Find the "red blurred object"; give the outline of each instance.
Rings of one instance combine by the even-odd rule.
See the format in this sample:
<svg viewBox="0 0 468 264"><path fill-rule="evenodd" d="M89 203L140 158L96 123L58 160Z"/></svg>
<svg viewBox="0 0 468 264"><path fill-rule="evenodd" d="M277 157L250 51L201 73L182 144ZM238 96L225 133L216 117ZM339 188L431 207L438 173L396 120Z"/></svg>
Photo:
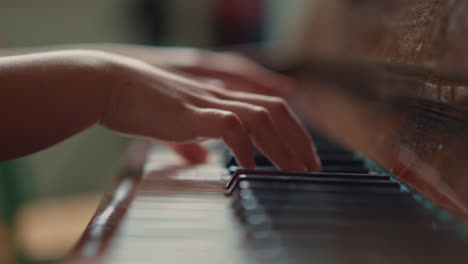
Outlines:
<svg viewBox="0 0 468 264"><path fill-rule="evenodd" d="M217 22L219 41L221 45L234 44L257 41L261 40L261 33L264 5L265 0L217 0L215 6L215 17Z"/></svg>

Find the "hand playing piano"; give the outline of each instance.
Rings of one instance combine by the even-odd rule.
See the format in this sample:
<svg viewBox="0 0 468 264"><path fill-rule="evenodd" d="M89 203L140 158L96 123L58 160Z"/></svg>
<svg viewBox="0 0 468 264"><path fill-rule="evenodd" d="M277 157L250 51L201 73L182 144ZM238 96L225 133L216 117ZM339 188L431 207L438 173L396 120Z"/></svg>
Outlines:
<svg viewBox="0 0 468 264"><path fill-rule="evenodd" d="M248 69L240 66L249 66L253 73L258 72L280 81L281 84L290 85L287 79L269 72L243 58L228 54L229 58L225 60L216 72L216 65L194 66L183 70L203 76L218 78L229 90L205 82L201 82L153 67L139 61L119 62L122 82L127 84L114 100L112 111L107 114L102 122L110 128L139 135L143 135L171 142L195 142L209 138L221 138L233 151L240 164L249 169L255 167L252 152L253 147L252 142L281 169L297 171L316 170L320 167L312 141L298 119L282 98L245 92L250 90L268 92L268 82L261 82L248 75ZM204 159L205 151L197 144L172 144L173 148L191 162L198 162ZM235 91L233 80L235 75L240 76L250 84L242 86L242 91ZM129 120L133 117L143 118L134 128L130 127L133 123L121 124L122 120ZM272 88L270 94L282 88ZM236 73L236 64L241 68ZM233 65L229 66L229 59L233 61Z"/></svg>
<svg viewBox="0 0 468 264"><path fill-rule="evenodd" d="M171 146L189 161L198 162L204 159L205 152L196 142L211 138L221 138L233 151L238 161L243 167L251 168L255 166L252 150L254 144L275 164L281 169L294 171L317 170L321 168L313 143L301 123L282 98L272 96L250 93L262 91L268 93L268 86L291 84L286 78L273 74L242 58L230 55L234 65L227 65L229 61L214 61L212 66L208 66L179 69L203 77L219 79L228 89L180 75L132 58L94 51L61 51L0 59L0 86L7 87L8 100L2 100L3 114L18 112L17 118L36 120L46 120L50 124L61 122L52 129L36 124L32 133L20 126L28 123L26 119L13 125L10 130L17 133L7 133L0 138L7 140L11 147L21 144L21 139L28 138L25 144L33 140L40 141L23 148L23 152L32 152L53 144L96 123L121 133L151 138L174 143L186 143ZM242 85L232 76L242 76L242 82L249 85ZM238 68L244 64L251 68ZM282 80L277 83L270 80ZM236 84L241 91L236 91ZM255 79L252 73L260 78ZM14 89L15 85L22 89ZM58 116L57 109L62 113Z"/></svg>
<svg viewBox="0 0 468 264"><path fill-rule="evenodd" d="M182 59L172 60L165 58L162 62L156 58L148 60L151 64L163 67L163 68L202 82L207 86L219 90L222 88L233 91L246 92L244 93L231 93L229 90L224 93L233 95L235 100L248 101L252 104L259 104L267 109L262 110L271 111L272 109L284 107L290 114L296 127L303 127L291 111L284 100L280 98L271 96L284 96L294 89L295 84L294 81L286 77L268 70L240 54L229 52L213 52L202 50L178 48L170 50L171 56L176 57L183 57L187 60ZM192 163L204 162L208 152L199 144L167 144L174 150L186 158L186 160ZM320 161L311 160L306 167L307 170L317 170ZM256 96L253 94L262 94L270 96ZM314 153L305 153L305 155L314 155ZM275 106L275 103L280 105Z"/></svg>

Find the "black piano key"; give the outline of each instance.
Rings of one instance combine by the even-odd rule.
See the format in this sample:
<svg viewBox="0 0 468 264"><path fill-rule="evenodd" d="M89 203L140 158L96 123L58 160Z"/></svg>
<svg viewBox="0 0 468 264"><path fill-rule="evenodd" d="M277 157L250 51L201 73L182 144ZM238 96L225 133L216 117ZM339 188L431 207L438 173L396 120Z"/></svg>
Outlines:
<svg viewBox="0 0 468 264"><path fill-rule="evenodd" d="M365 206L379 206L391 210L395 210L396 207L402 210L406 209L411 210L415 210L419 208L423 209L420 203L413 198L410 193L406 192L396 193L383 193L361 192L348 193L344 192L292 192L289 190L273 190L251 189L236 189L232 195L232 202L233 206L237 202L243 200L253 199L259 202L272 202L281 203L285 202L294 203L318 203L337 202L345 204L353 204Z"/></svg>
<svg viewBox="0 0 468 264"><path fill-rule="evenodd" d="M289 228L279 227L273 231L273 229L260 231L255 231L248 233L249 239L254 240L258 240L269 239L273 236L280 238L303 243L317 241L353 241L357 243L358 241L367 242L365 241L380 243L387 241L399 242L403 244L406 242L411 243L427 241L431 241L437 243L444 242L448 244L455 244L467 246L467 242L459 238L455 231L448 229L415 229L403 232L407 230L399 230L394 228L384 229L366 228L343 226L335 226L332 228L324 228L318 224L317 226L309 226L303 231L298 228Z"/></svg>
<svg viewBox="0 0 468 264"><path fill-rule="evenodd" d="M258 174L240 174L234 179L236 180L230 182L227 187L230 193L241 181L274 182L284 182L290 184L301 184L312 183L326 185L346 185L369 186L381 187L394 188L400 189L400 185L394 181L386 180L375 179L370 175L354 175L355 177L347 175L331 174L327 177L323 177L323 173L316 176L312 175L300 176L267 175ZM376 176L377 178L380 176Z"/></svg>
<svg viewBox="0 0 468 264"><path fill-rule="evenodd" d="M343 175L333 174L327 177L320 175L317 177L312 175L302 176L294 176L272 175L241 174L237 177L240 181L244 181L251 182L251 181L271 183L278 182L283 182L289 184L307 184L330 185L343 185L366 186L382 187L389 188L393 188L400 189L401 187L399 183L389 180L373 179L371 175L367 178L355 177L348 177L347 175ZM369 175L361 175L366 177Z"/></svg>
<svg viewBox="0 0 468 264"><path fill-rule="evenodd" d="M362 243L360 247L373 247L365 242L373 242L381 245L387 242L400 243L410 248L416 243L443 245L451 247L456 246L467 247L466 242L460 239L455 232L448 230L431 230L416 228L401 229L395 228L376 228L366 227L362 228L358 227L340 226L336 226L310 225L302 229L298 228L291 228L280 226L273 229L260 229L248 228L247 235L251 241L258 240L262 241L265 238L270 239L269 234L274 234L280 237L283 241L296 242L293 246L297 248L307 244L320 241L327 242L334 242L345 241L357 243ZM325 243L323 246L326 247Z"/></svg>
<svg viewBox="0 0 468 264"><path fill-rule="evenodd" d="M259 200L255 198L248 199L238 199L233 202L232 206L236 212L264 211L268 214L277 214L281 213L290 214L300 214L306 212L321 213L353 213L360 214L383 215L392 215L417 216L428 217L431 213L417 204L413 206L396 206L389 203L385 204L379 203L371 203L353 202L340 200L336 201L330 200L326 201L322 200L310 200L306 201L288 200L277 201L265 200Z"/></svg>
<svg viewBox="0 0 468 264"><path fill-rule="evenodd" d="M323 213L318 214L311 212L305 212L301 214L273 214L269 215L262 212L252 212L243 212L240 219L244 221L245 225L255 228L264 228L260 226L266 224L273 229L280 226L283 228L295 228L320 226L332 228L336 226L341 226L356 229L370 229L374 230L391 229L395 229L399 231L403 229L419 229L428 231L435 230L452 230L446 225L442 224L436 219L429 216L425 217L406 216L406 217L395 215L391 217L387 215L370 214L334 213Z"/></svg>
<svg viewBox="0 0 468 264"><path fill-rule="evenodd" d="M324 222L321 224L327 224L332 225L332 222L324 223L332 219L346 225L351 223L356 224L354 227L359 229L362 225L367 225L370 223L378 223L379 226L393 226L397 228L403 228L403 226L417 226L417 228L425 228L429 230L440 229L447 229L446 225L441 224L439 220L433 218L428 214L419 214L399 215L382 212L375 212L369 211L365 212L359 211L352 212L348 211L336 212L338 211L320 210L288 211L289 212L273 211L238 210L236 213L237 218L245 225L256 224L249 220L256 219L264 217L269 219L264 223L272 224L276 224L284 226L288 225L296 227L305 226L313 224L315 220Z"/></svg>
<svg viewBox="0 0 468 264"><path fill-rule="evenodd" d="M237 215L243 216L251 214L256 214L263 213L269 216L284 215L292 217L305 217L313 215L334 215L337 217L348 217L359 216L367 218L381 219L378 221L387 221L395 218L402 219L415 219L437 221L432 216L429 210L413 204L415 206L404 206L394 205L390 203L385 204L377 203L362 203L362 201L352 202L345 200L327 200L329 201L318 200L298 201L293 199L289 200L274 201L268 200L259 200L255 197L246 199L236 199L233 203L233 207Z"/></svg>
<svg viewBox="0 0 468 264"><path fill-rule="evenodd" d="M320 172L316 173L312 172L295 172L273 171L249 170L245 170L241 169L234 172L231 178L227 183L226 188L229 189L238 182L239 178L245 176L252 175L252 177L256 176L254 175L267 177L271 176L276 177L294 177L299 176L304 177L319 178L330 179L328 178L349 179L362 179L375 180L390 181L390 177L384 175L372 174L346 173L326 173Z"/></svg>
<svg viewBox="0 0 468 264"><path fill-rule="evenodd" d="M334 173L369 173L369 169L363 166L351 166L343 165L345 166L339 165L325 165L327 166L322 166L322 168L321 172ZM276 171L280 171L274 166L256 166L256 170ZM228 168L232 175L236 170L241 169L239 166L231 166Z"/></svg>
<svg viewBox="0 0 468 264"><path fill-rule="evenodd" d="M366 193L358 193L351 195L345 193L323 192L300 192L296 193L280 191L256 190L244 189L234 193L232 201L233 207L238 207L238 203L254 201L256 203L267 204L272 203L282 205L286 203L298 206L311 207L317 204L321 204L325 205L329 204L348 207L349 208L361 208L371 210L386 210L398 212L415 211L426 210L421 204L412 198L409 194L400 196Z"/></svg>
<svg viewBox="0 0 468 264"><path fill-rule="evenodd" d="M281 190L295 192L339 192L352 194L364 192L381 194L386 193L400 194L401 192L399 185L379 184L375 180L375 184L363 185L342 183L344 184L336 183L310 183L300 182L296 183L282 182L270 182L258 180L240 180L237 186L241 189L272 190Z"/></svg>
<svg viewBox="0 0 468 264"><path fill-rule="evenodd" d="M361 236L365 235L370 236L377 234L382 237L386 237L394 235L405 236L417 236L434 239L436 238L441 239L443 238L460 239L454 231L451 226L446 225L431 217L426 218L404 217L399 218L396 216L392 218L387 218L354 214L345 215L329 214L289 215L284 214L278 215L270 215L259 213L244 213L240 218L243 226L248 235L274 231L283 234L292 234L301 233L308 234L312 237L317 234L324 233L340 236L350 235Z"/></svg>
<svg viewBox="0 0 468 264"><path fill-rule="evenodd" d="M446 226L434 224L429 221L418 221L400 220L396 218L386 221L381 218L377 219L358 217L349 216L340 218L323 215L314 215L309 217L279 216L269 217L265 215L251 215L245 217L243 226L248 234L253 234L268 231L275 231L288 232L292 230L306 232L313 234L322 230L331 233L335 232L338 235L347 231L356 235L378 233L385 235L393 233L400 233L400 235L425 235L433 238L440 237L456 237L451 228Z"/></svg>
<svg viewBox="0 0 468 264"><path fill-rule="evenodd" d="M467 258L466 245L461 241L453 238L453 236L412 236L399 233L388 234L384 238L380 233L359 235L354 232L349 235L347 231L337 235L318 230L312 234L303 232L289 233L268 232L267 235L257 236L247 241L249 247L259 251L271 248L283 248L287 250L289 256L293 256L298 257L307 255L307 261L303 261L298 263L310 263L310 260L314 260L318 259L323 261L323 253L343 258L339 261L330 263L348 263L343 261L348 256L355 261L351 263L369 263L368 260L369 255L374 255L375 263L402 263L401 260L405 259L411 261L403 263L465 263L458 260ZM445 261L428 261L432 259L420 262L415 260L428 257L431 258L441 258ZM357 259L365 257L362 262L355 262ZM453 260L458 262L449 262Z"/></svg>
<svg viewBox="0 0 468 264"><path fill-rule="evenodd" d="M261 175L249 174L241 174L227 184L227 195L229 195L237 188L270 189L276 189L305 190L309 188L313 188L309 190L334 190L334 187L338 187L344 190L342 187L346 186L348 190L354 191L367 189L369 190L392 189L396 191L400 191L400 185L393 181L387 180L355 178L344 176L338 176L338 174L333 174L328 177L315 177L310 175L304 176ZM368 177L370 175L362 175Z"/></svg>
<svg viewBox="0 0 468 264"><path fill-rule="evenodd" d="M288 215L306 215L311 213L316 214L328 214L340 216L341 215L352 215L383 216L391 218L393 216L406 218L411 217L422 217L429 220L432 216L432 213L428 210L424 208L415 206L411 207L400 207L379 206L376 204L372 204L354 203L338 201L310 201L301 203L294 201L260 201L254 198L255 199L239 199L233 202L232 206L236 212L245 213L264 213L270 215L277 215L281 214Z"/></svg>

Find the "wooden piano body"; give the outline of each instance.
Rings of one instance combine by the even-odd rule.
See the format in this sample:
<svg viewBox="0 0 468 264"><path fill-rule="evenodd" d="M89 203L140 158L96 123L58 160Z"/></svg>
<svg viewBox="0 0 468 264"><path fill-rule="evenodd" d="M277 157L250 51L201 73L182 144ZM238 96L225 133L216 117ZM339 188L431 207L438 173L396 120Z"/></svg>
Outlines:
<svg viewBox="0 0 468 264"><path fill-rule="evenodd" d="M297 79L301 86L290 98L306 122L324 134L362 155L373 173L364 175L317 175L301 175L247 172L238 174L237 190L229 197L225 196L225 186L230 177L223 158L223 149L215 143L210 163L188 168L170 152L156 148L133 149L116 184L105 198L76 247L67 258L68 263L468 263L468 244L466 240L468 215L468 113L465 106L468 93L468 54L465 50L468 28L468 1L401 0L387 1L345 0L315 1L317 15L313 16L301 42L300 58L286 68L287 73Z"/></svg>

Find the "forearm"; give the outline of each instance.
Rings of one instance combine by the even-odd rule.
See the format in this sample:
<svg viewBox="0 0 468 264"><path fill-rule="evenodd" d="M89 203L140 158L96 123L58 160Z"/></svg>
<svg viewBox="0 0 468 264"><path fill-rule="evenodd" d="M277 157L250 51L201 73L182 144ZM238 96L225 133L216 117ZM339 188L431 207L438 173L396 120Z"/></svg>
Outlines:
<svg viewBox="0 0 468 264"><path fill-rule="evenodd" d="M18 55L41 52L60 50L95 50L108 52L138 59L154 65L171 67L170 66L175 65L178 67L190 66L199 64L201 59L205 58L210 53L203 50L187 47L159 47L143 45L122 44L112 43L87 43L83 44L73 44L59 45L43 46L22 48L0 49L0 56L5 56Z"/></svg>
<svg viewBox="0 0 468 264"><path fill-rule="evenodd" d="M2 125L0 132L0 160L10 159L38 151L61 141L95 124L99 119L110 93L110 79L102 69L106 67L103 58L92 52L72 51L54 52L0 58L0 121Z"/></svg>

